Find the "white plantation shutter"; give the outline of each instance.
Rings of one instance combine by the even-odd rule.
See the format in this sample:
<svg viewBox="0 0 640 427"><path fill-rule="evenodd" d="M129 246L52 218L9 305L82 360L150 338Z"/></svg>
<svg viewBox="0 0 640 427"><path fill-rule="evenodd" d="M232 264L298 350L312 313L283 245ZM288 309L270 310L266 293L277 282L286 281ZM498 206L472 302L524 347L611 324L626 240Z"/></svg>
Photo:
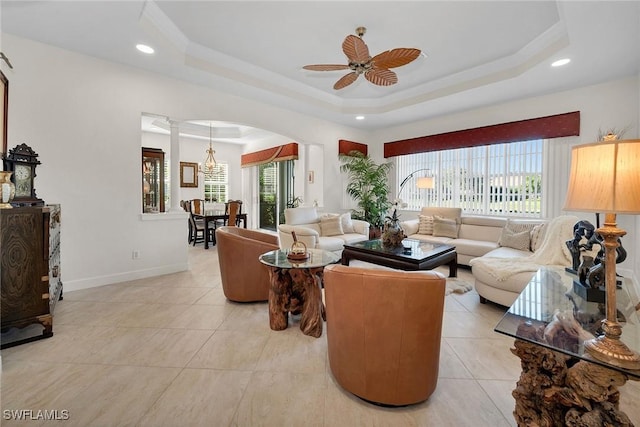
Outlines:
<svg viewBox="0 0 640 427"><path fill-rule="evenodd" d="M209 202L215 201L220 202L226 202L228 199L228 164L224 163L217 163L212 172L204 174L205 200Z"/></svg>
<svg viewBox="0 0 640 427"><path fill-rule="evenodd" d="M543 141L533 140L502 144L498 144L412 154L396 157L397 185L407 176L420 169L430 169L429 172L419 172L407 182L399 196L407 205L407 209L418 210L423 206L462 207L465 213L541 217ZM435 189L417 189L416 178L430 174L435 177Z"/></svg>

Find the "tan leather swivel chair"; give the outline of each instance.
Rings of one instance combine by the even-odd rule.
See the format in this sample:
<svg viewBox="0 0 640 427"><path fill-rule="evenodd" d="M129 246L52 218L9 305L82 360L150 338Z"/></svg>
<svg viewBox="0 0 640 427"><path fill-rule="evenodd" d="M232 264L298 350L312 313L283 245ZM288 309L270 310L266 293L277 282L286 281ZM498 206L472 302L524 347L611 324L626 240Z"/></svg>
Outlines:
<svg viewBox="0 0 640 427"><path fill-rule="evenodd" d="M328 352L331 371L338 384L343 388L361 398L374 403L396 406L418 403L429 398L437 386L445 289L445 277L434 271L417 272L392 271L333 265L324 269Z"/></svg>
<svg viewBox="0 0 640 427"><path fill-rule="evenodd" d="M260 231L231 226L217 227L216 234L218 255L223 291L226 298L232 301L241 302L266 301L269 297L269 289L270 285L268 267L258 261L258 257L262 254L274 250L279 249L278 236Z"/></svg>

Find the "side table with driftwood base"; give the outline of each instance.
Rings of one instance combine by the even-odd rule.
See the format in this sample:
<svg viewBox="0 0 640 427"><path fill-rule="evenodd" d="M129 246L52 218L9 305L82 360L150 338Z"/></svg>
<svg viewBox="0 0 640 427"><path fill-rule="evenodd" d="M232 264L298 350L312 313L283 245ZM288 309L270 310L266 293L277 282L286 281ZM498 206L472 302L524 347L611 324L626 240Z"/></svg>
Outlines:
<svg viewBox="0 0 640 427"><path fill-rule="evenodd" d="M620 394L618 388L624 385L629 377L622 373L591 362L584 361L522 340L516 340L512 353L521 359L522 373L515 389L512 394L515 399L514 417L519 426L575 426L590 427L613 426L625 427L633 425L627 415L619 409ZM539 333L531 329L532 334Z"/></svg>
<svg viewBox="0 0 640 427"><path fill-rule="evenodd" d="M316 338L322 336L323 326L323 320L326 320L321 291L323 272L325 266L339 261L339 257L331 252L315 249L308 249L309 257L305 260L297 262L287 258L287 251L277 250L266 253L260 256L260 261L269 268L270 281L269 300L269 313L270 329L275 330L285 330L288 326L289 313L300 316L300 328L303 333Z"/></svg>
<svg viewBox="0 0 640 427"><path fill-rule="evenodd" d="M516 338L511 352L521 360L521 375L512 394L515 400L514 416L518 426L569 426L573 427L632 426L631 419L619 408L620 396L619 388L629 380L640 381L640 370L634 370L594 358L585 349L585 341L602 334L602 320L606 318L604 304L587 301L574 292L572 284L576 277L560 268L544 267L537 272L498 324L494 331ZM624 286L633 286L627 282L617 294L617 318L623 326L622 340L632 349L637 351L640 346L640 324L635 302Z"/></svg>

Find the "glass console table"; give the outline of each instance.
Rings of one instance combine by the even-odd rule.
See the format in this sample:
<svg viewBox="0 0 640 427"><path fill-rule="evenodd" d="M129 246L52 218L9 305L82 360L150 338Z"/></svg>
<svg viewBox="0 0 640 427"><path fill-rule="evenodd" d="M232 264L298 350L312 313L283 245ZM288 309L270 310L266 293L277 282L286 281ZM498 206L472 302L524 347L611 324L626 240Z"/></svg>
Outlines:
<svg viewBox="0 0 640 427"><path fill-rule="evenodd" d="M584 350L583 341L600 334L600 325L605 316L605 305L586 301L573 292L573 281L577 277L559 268L542 268L534 276L495 328L495 331L512 337L516 339L512 352L521 359L522 372L516 388L512 393L516 401L514 415L519 425L632 425L627 416L618 409L619 393L617 389L628 380L640 380L640 372L611 365L593 358ZM621 340L634 351L640 351L640 327L637 307L638 301L632 300L628 291L632 284L628 279L617 292L618 318L623 327Z"/></svg>

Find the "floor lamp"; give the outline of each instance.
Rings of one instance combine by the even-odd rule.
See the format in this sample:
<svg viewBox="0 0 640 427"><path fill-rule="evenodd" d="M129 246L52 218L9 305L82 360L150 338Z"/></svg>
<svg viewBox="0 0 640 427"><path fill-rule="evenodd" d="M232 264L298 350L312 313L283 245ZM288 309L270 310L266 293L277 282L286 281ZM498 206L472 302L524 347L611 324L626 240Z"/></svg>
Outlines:
<svg viewBox="0 0 640 427"><path fill-rule="evenodd" d="M604 335L585 341L584 345L587 352L596 359L627 369L640 369L640 355L621 341L622 327L617 319L616 296L616 249L619 245L618 239L627 233L616 226L616 214L640 214L640 140L614 140L576 146L572 147L571 168L567 194L564 210L605 213L604 225L596 230L604 240L605 252L604 265L605 269L606 317L602 322Z"/></svg>
<svg viewBox="0 0 640 427"><path fill-rule="evenodd" d="M426 169L419 169L413 172L403 179L400 185L396 203L403 207L403 208L407 206L400 197L403 189L407 183L409 179L413 177L416 173L424 171L430 172L432 170L424 168ZM419 177L416 182L416 187L420 189L431 189L435 188L435 181L433 176Z"/></svg>

